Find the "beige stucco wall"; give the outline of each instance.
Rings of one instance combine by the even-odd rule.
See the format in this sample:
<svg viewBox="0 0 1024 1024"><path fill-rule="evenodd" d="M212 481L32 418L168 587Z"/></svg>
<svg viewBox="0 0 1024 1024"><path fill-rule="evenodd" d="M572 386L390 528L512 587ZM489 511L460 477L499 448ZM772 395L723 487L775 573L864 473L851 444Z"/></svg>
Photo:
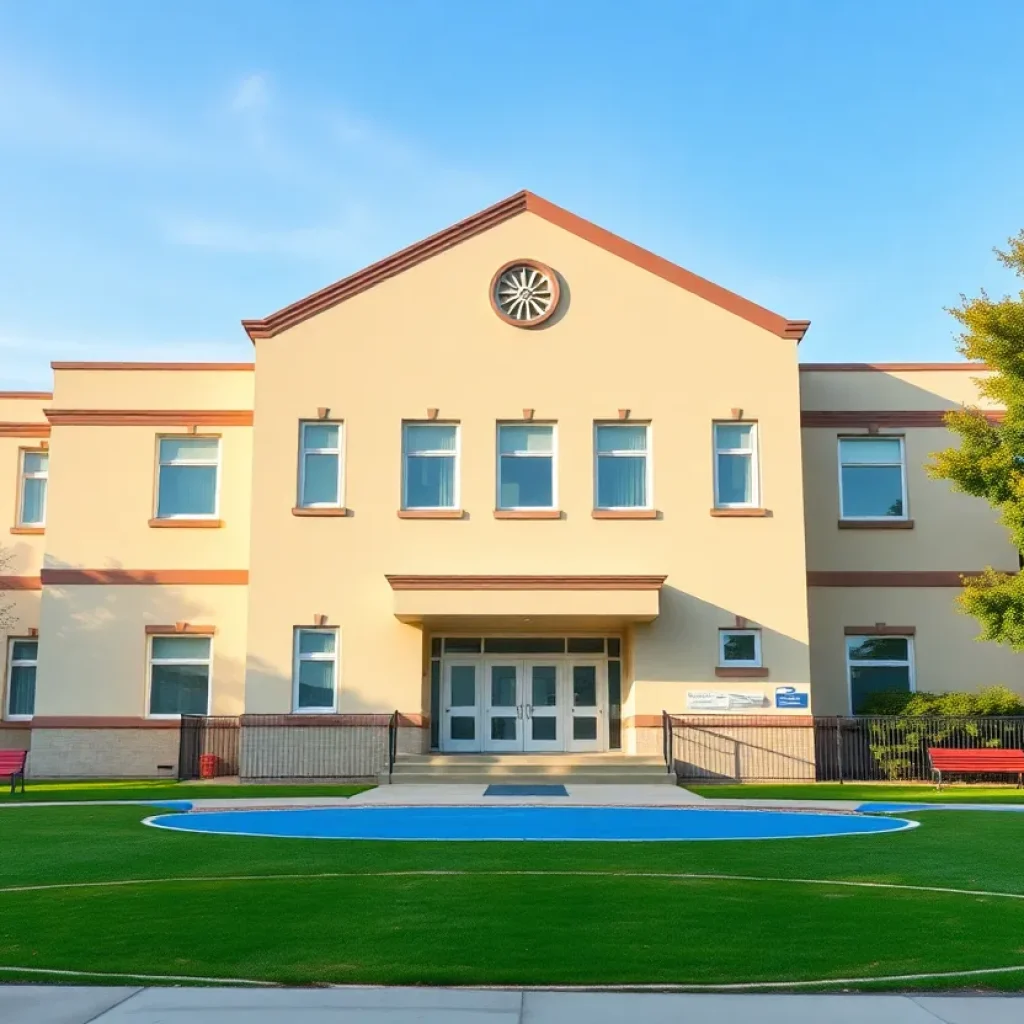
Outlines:
<svg viewBox="0 0 1024 1024"><path fill-rule="evenodd" d="M985 377L990 373L959 370L923 369L854 372L848 371L800 371L801 407L805 410L946 410L965 404L991 409L993 404L978 395L976 381Z"/></svg>
<svg viewBox="0 0 1024 1024"><path fill-rule="evenodd" d="M956 588L863 588L813 587L808 589L811 633L811 661L815 712L822 715L849 714L849 700L845 661L844 626L870 626L879 621L891 626L915 626L914 648L917 689L934 692L975 690L998 683L1022 693L1021 656L997 644L975 642L978 631L977 621L955 610Z"/></svg>
<svg viewBox="0 0 1024 1024"><path fill-rule="evenodd" d="M763 625L773 681L808 681L802 482L799 460L799 401L795 346L530 214L523 214L256 346L256 393L247 711L289 711L293 625L322 612L341 627L341 710L421 709L422 644L418 628L397 622L385 573L473 574L668 574L658 620L635 630L632 664L637 684L626 694L624 716L677 705L683 682L714 683L716 630L742 615ZM495 520L495 421L521 419L524 407L558 424L558 488L563 519L538 522ZM461 423L462 521L400 521L401 420L426 418L428 406ZM593 421L615 418L620 407L653 424L654 501L661 518L650 521L593 520ZM712 422L738 407L760 424L763 501L773 516L761 519L712 519ZM346 519L294 518L298 420L316 417L319 406L346 423ZM527 332L502 323L489 307L488 286L495 267L523 255L548 263L564 278L563 309L545 328Z"/></svg>
<svg viewBox="0 0 1024 1024"><path fill-rule="evenodd" d="M182 410L250 410L253 402L254 375L251 370L191 370L163 369L157 363L153 369L142 370L80 369L55 369L53 407L60 409L118 409L141 410L163 409Z"/></svg>
<svg viewBox="0 0 1024 1024"><path fill-rule="evenodd" d="M1018 568L1017 555L995 511L984 500L953 491L948 481L931 479L923 469L931 453L951 445L955 438L944 428L906 428L880 431L880 436L897 435L905 437L908 515L914 522L913 530L839 529L838 437L867 432L812 427L803 429L803 448L808 568L813 571L944 570L960 571L979 570L987 565L1013 572ZM965 376L949 373L943 378Z"/></svg>
<svg viewBox="0 0 1024 1024"><path fill-rule="evenodd" d="M147 711L147 625L170 625L181 620L196 625L215 625L217 632L213 639L212 714L238 715L243 709L246 621L246 588L242 586L74 586L48 586L44 589L40 622L40 646L36 701L36 716L91 716L144 717Z"/></svg>
<svg viewBox="0 0 1024 1024"><path fill-rule="evenodd" d="M219 487L219 516L225 525L217 529L152 529L148 524L155 513L158 437L187 433L176 426L54 426L51 439L49 508L46 541L46 565L50 568L132 569L244 569L248 561L252 433L249 427L201 427L200 435L221 437L221 465ZM187 405L189 394L179 394L179 401ZM150 395L137 396L143 407ZM223 374L234 379L242 374Z"/></svg>

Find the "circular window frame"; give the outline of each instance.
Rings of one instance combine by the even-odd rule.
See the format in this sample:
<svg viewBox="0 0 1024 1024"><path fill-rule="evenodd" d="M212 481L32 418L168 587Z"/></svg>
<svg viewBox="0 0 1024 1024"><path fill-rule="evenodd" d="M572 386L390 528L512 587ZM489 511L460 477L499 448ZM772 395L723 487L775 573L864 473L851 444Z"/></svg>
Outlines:
<svg viewBox="0 0 1024 1024"><path fill-rule="evenodd" d="M489 297L492 310L503 322L521 329L534 329L546 323L558 309L560 301L560 284L554 269L534 259L521 258L508 261L499 267L491 279L489 290ZM498 303L496 291L501 278L507 271L520 266L527 267L544 275L550 283L552 292L550 305L544 313L532 320L519 320L506 313Z"/></svg>

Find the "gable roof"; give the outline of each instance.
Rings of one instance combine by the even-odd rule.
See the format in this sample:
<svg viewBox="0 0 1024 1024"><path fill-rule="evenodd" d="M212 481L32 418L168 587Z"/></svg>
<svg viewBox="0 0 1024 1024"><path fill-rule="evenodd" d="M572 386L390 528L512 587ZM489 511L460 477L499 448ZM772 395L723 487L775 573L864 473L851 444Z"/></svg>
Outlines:
<svg viewBox="0 0 1024 1024"><path fill-rule="evenodd" d="M530 212L567 231L780 337L800 342L810 325L810 320L790 320L703 278L528 191L522 191L486 209L261 319L242 320L242 325L252 341L272 337L319 313L417 265L524 212Z"/></svg>

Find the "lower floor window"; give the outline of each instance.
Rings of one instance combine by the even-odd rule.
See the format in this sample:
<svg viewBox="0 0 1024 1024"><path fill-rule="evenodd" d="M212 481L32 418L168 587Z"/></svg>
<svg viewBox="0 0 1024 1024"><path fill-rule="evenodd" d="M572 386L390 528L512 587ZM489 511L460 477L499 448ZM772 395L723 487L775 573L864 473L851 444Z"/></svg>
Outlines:
<svg viewBox="0 0 1024 1024"><path fill-rule="evenodd" d="M337 654L337 629L297 629L295 643L294 694L294 706L296 711L334 711L336 706Z"/></svg>
<svg viewBox="0 0 1024 1024"><path fill-rule="evenodd" d="M150 662L150 688L149 711L150 715L209 715L212 640L208 637L190 636L154 636L151 641Z"/></svg>
<svg viewBox="0 0 1024 1024"><path fill-rule="evenodd" d="M909 692L914 690L913 659L913 646L911 637L887 636L847 636L846 641L846 656L852 713L857 714L861 713L867 699L873 694L883 692Z"/></svg>
<svg viewBox="0 0 1024 1024"><path fill-rule="evenodd" d="M761 640L760 629L720 629L719 634L719 665L723 667L761 667Z"/></svg>
<svg viewBox="0 0 1024 1024"><path fill-rule="evenodd" d="M8 699L7 718L30 718L34 713L38 644L36 640L10 640L9 649Z"/></svg>

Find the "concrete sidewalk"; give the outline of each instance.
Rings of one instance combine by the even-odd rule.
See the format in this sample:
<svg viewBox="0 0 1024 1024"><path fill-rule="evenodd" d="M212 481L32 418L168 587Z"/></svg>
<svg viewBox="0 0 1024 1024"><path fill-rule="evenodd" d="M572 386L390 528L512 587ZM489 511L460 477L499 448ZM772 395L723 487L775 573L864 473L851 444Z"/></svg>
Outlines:
<svg viewBox="0 0 1024 1024"><path fill-rule="evenodd" d="M616 1024L629 1020L652 1024L852 1024L1019 1024L1024 1018L1024 997L841 995L713 995L463 990L421 988L259 989L82 988L49 986L0 986L0 1020L7 1024L276 1024L285 1020L292 1024Z"/></svg>

